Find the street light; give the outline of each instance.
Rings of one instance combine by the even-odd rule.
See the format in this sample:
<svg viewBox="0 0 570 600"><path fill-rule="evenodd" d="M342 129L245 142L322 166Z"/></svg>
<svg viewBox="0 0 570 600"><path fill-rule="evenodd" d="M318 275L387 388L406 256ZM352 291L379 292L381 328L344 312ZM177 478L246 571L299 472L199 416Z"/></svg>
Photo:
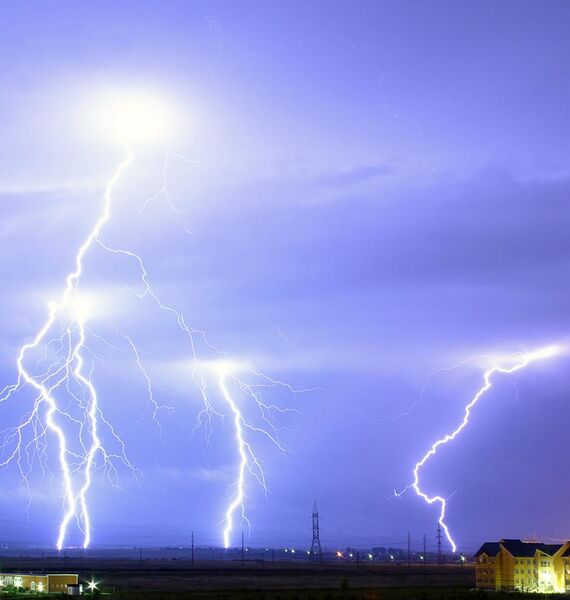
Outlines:
<svg viewBox="0 0 570 600"><path fill-rule="evenodd" d="M93 580L91 580L91 581L87 583L87 587L90 593L93 595L96 590L98 589L97 586L98 584Z"/></svg>

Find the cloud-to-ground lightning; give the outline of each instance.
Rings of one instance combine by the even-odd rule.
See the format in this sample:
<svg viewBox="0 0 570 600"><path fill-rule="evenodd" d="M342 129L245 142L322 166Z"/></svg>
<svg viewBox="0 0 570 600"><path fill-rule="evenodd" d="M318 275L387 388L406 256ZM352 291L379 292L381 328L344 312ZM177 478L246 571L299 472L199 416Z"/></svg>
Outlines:
<svg viewBox="0 0 570 600"><path fill-rule="evenodd" d="M246 472L250 473L257 481L264 491L268 491L264 472L262 466L251 445L246 438L246 430L263 435L271 441L281 451L286 452L280 441L278 432L270 417L270 412L296 412L295 409L285 408L267 404L256 389L261 386L272 385L284 386L292 392L299 391L282 382L270 379L262 374L249 371L266 381L265 383L252 385L240 378L239 374L245 367L226 360L221 360L212 363L212 369L217 376L221 393L231 412L234 430L235 443L239 461L237 477L232 487L236 489L226 511L223 522L223 543L226 550L230 546L236 511L240 509L241 519L249 524L244 507L246 479ZM230 391L228 383L229 378L238 390L253 399L261 414L263 420L269 428L256 427L245 418L233 395Z"/></svg>
<svg viewBox="0 0 570 600"><path fill-rule="evenodd" d="M81 353L85 340L85 321L81 309L75 310L79 301L79 286L84 266L84 258L100 235L102 229L111 217L112 193L122 174L132 162L132 152L125 146L125 156L106 185L101 213L75 255L75 267L66 278L64 289L58 301L49 303L47 318L33 340L23 345L18 354L17 361L18 377L16 383L5 388L0 396L0 402L6 401L16 392L28 385L39 394L31 415L22 421L18 427L15 449L1 465L6 465L16 457L19 463L23 428L36 421L43 403L47 404L46 425L57 437L59 448L59 465L63 480L65 514L60 524L57 541L58 550L63 547L70 520L77 515L78 503L84 536L83 546L87 547L90 540L90 521L86 498L91 481L93 462L98 451L102 449L97 430L98 398L94 387L83 372L83 361ZM54 390L71 377L88 389L89 405L87 409L87 426L91 435L91 444L77 468L83 473L83 482L77 492L74 484L68 444L64 428L56 422L57 415L66 416L56 401ZM56 373L64 372L64 377L51 387L49 381L54 377L50 370L44 378L38 378L31 373L25 363L26 355L41 346L56 323L59 316L68 319L61 339L68 338L70 345L73 334L78 338L77 343L68 353L63 366ZM37 443L37 434L33 441Z"/></svg>
<svg viewBox="0 0 570 600"><path fill-rule="evenodd" d="M560 346L552 345L527 353L512 355L505 358L484 372L484 384L465 407L463 419L455 429L433 443L429 449L414 466L413 473L413 482L400 492L395 492L396 496L401 496L405 491L412 489L429 505L436 503L440 505L440 512L438 520L454 553L458 548L445 521L447 504L446 499L439 495L431 496L420 487L420 471L425 465L437 452L440 447L453 441L468 425L472 410L480 400L493 386L493 377L499 373L506 374L511 374L523 369L533 362L550 358L564 351Z"/></svg>
<svg viewBox="0 0 570 600"><path fill-rule="evenodd" d="M137 117L148 120L148 115L128 115L126 126L120 127L125 153L105 187L100 213L75 254L73 270L66 276L64 288L58 300L48 304L47 317L34 338L19 349L17 357L17 381L0 391L0 403L8 401L24 388L30 388L36 393L31 412L23 417L18 425L4 431L4 439L0 443L0 468L16 462L26 487L34 459L39 459L44 473L49 471L46 455L48 432L56 437L63 492L63 516L58 528L56 547L61 550L65 545L70 523L74 520L82 533L84 549L91 544L92 526L88 499L98 461L116 484L117 477L116 460L135 473L135 468L128 457L125 444L104 414L93 378L93 365L87 365L85 356L92 352L87 343L88 336L109 343L89 329L90 308L80 292L85 256L96 248L132 260L136 266L141 289L133 292L141 299L147 298L160 310L170 315L189 342L193 364L187 365L204 402L197 423L205 421L211 429L213 417L232 419L236 453L238 458L238 477L232 488L232 498L223 517L223 540L225 548L230 545L236 510L241 508L241 517L245 519L246 474L250 473L267 492L265 475L247 434L262 434L284 452L278 431L273 422L273 415L294 410L266 403L260 390L269 386L283 386L291 392L301 391L253 370L248 370L257 383L248 383L238 375L238 369L208 342L204 332L190 327L183 313L163 300L151 285L148 271L140 254L128 248L115 248L103 241L102 232L111 218L117 184L134 159L131 136L136 141ZM162 405L155 398L153 382L132 336L121 333L145 382L152 418L160 428L159 414L163 411L173 412L174 407ZM208 373L201 367L196 346L196 336L220 359L211 362L216 367L211 371L217 379L221 407L216 406L207 385ZM262 425L247 417L236 395L229 390L231 382L240 398L252 401ZM169 197L166 169L168 157L163 170L163 187L157 195L165 195L172 210L177 210ZM105 448L101 433L105 428L119 450L112 451ZM44 354L33 368L27 364L31 353L43 350ZM72 439L70 428L76 427L76 433ZM60 398L60 393L66 393L65 401ZM24 439L28 430L31 441ZM49 365L42 371L45 362Z"/></svg>

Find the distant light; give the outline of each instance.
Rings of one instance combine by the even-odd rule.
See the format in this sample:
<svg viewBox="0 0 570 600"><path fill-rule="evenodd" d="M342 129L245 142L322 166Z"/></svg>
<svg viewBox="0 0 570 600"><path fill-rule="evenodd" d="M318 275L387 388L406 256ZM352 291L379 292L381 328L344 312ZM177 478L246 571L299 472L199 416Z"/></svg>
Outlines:
<svg viewBox="0 0 570 600"><path fill-rule="evenodd" d="M370 552L368 555L369 560L373 560L373 556Z"/></svg>
<svg viewBox="0 0 570 600"><path fill-rule="evenodd" d="M353 553L349 553L349 557L352 558L353 557Z"/></svg>
<svg viewBox="0 0 570 600"><path fill-rule="evenodd" d="M286 547L284 550L287 554L288 550Z"/></svg>
<svg viewBox="0 0 570 600"><path fill-rule="evenodd" d="M527 353L522 357L530 361L533 360L537 360L549 358L560 354L566 351L566 348L560 345L552 345L540 349L536 351Z"/></svg>
<svg viewBox="0 0 570 600"><path fill-rule="evenodd" d="M420 557L420 560L424 560L424 556L422 554Z"/></svg>
<svg viewBox="0 0 570 600"><path fill-rule="evenodd" d="M295 549L291 549L291 553L295 554L293 553L295 553Z"/></svg>
<svg viewBox="0 0 570 600"><path fill-rule="evenodd" d="M310 551L308 549L306 553L308 554L306 555L310 555Z"/></svg>
<svg viewBox="0 0 570 600"><path fill-rule="evenodd" d="M390 555L390 560L393 560L394 558L394 556L392 555Z"/></svg>
<svg viewBox="0 0 570 600"><path fill-rule="evenodd" d="M88 582L87 586L90 591L93 591L97 589L98 583L92 580L89 582Z"/></svg>
<svg viewBox="0 0 570 600"><path fill-rule="evenodd" d="M201 361L198 365L205 370L210 372L219 377L227 377L249 369L248 365L243 362L240 362L227 359L220 359L216 360L211 360Z"/></svg>
<svg viewBox="0 0 570 600"><path fill-rule="evenodd" d="M341 558L343 557L343 553L341 551L337 551L336 554L337 558Z"/></svg>
<svg viewBox="0 0 570 600"><path fill-rule="evenodd" d="M173 121L173 108L164 99L157 96L143 91L125 90L103 94L97 101L95 124L99 129L117 141L129 143L145 143L154 142L170 136L174 130Z"/></svg>

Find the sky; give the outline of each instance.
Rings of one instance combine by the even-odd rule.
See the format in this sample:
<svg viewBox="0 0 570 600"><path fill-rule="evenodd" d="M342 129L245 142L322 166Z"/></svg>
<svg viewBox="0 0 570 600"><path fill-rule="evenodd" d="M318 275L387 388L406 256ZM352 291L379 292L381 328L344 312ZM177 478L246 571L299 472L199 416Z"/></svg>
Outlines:
<svg viewBox="0 0 570 600"><path fill-rule="evenodd" d="M245 506L249 523L236 522L231 543L237 545L242 528L250 545L310 546L312 505L318 501L323 547L403 545L409 532L418 548L424 533L433 548L439 510L409 491L396 500L393 492L412 483L414 466L435 440L456 428L494 358L556 344L569 344L570 98L568 2L365 1L139 1L116 3L21 2L6 4L1 32L0 155L0 387L16 381L18 349L36 335L47 315L47 302L62 290L78 249L100 214L106 184L125 155L123 147L99 119L107 94L124 91L161 99L171 127L169 138L133 145L133 161L113 190L113 215L99 236L107 246L128 249L142 257L154 289L196 332L197 364L188 340L171 317L144 297L136 263L95 246L86 254L81 288L89 295L89 347L85 351L104 413L126 444L134 470L119 464L109 475L98 465L89 495L94 545L186 544L193 530L198 544L221 545L224 513L234 494L239 461L231 412L211 372L207 376L216 415L200 420L203 403L194 368L223 356L242 366L245 383L285 382L261 389L267 402L292 411L271 411L282 449L257 430L247 433L264 469L267 491L247 472ZM461 550L471 551L484 541L506 537L570 538L566 449L570 352L509 375L497 375L462 434L430 461L420 475L424 491L448 498L447 522ZM14 461L0 470L0 539L53 546L63 509L56 440L49 434L45 458L32 460L26 486ZM6 432L29 413L35 397L26 389L0 404L2 427ZM162 408L154 423L145 380L125 335L134 341ZM254 427L265 426L253 401L232 379L232 393ZM41 373L41 359L51 360L53 347L29 354L26 365ZM80 530L71 524L68 545L80 544ZM11 446L4 445L0 462L9 456Z"/></svg>

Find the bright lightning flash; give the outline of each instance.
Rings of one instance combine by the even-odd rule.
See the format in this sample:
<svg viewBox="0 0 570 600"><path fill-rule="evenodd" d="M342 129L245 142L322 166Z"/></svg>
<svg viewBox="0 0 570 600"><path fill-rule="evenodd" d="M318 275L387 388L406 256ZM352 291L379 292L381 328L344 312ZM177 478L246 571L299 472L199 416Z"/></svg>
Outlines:
<svg viewBox="0 0 570 600"><path fill-rule="evenodd" d="M110 135L121 139L126 154L106 185L100 214L75 255L74 268L67 277L59 300L48 304L48 316L32 341L22 345L17 358L18 381L0 391L0 404L25 388L32 388L36 395L32 411L15 427L4 431L4 439L0 443L0 468L15 462L26 486L34 461L39 461L44 473L51 473L46 453L48 445L47 436L49 431L56 437L63 492L63 516L58 530L57 548L61 550L64 546L70 522L74 519L83 535L83 547L87 548L91 541L92 527L88 504L88 495L96 468L102 468L115 486L118 478L115 461L136 472L127 455L125 445L103 413L92 377L94 365L87 366L85 355L93 353L87 345L88 336L115 347L90 330L87 323L92 314L92 306L80 289L86 255L95 248L132 260L136 267L142 291L132 291L141 299L150 299L156 308L170 315L188 340L195 366L191 374L201 394L204 406L198 416L197 425L206 424L211 432L212 419L231 416L239 464L234 496L225 512L223 538L225 547L229 547L236 510L241 509L241 517L247 521L244 509L246 474L250 473L267 492L267 487L263 469L248 438L248 434L262 434L284 453L273 419L274 413L298 412L267 403L262 396L263 387L284 387L292 393L302 391L250 369L248 373L257 379L253 384L239 378L238 373L247 369L242 365L225 360L210 361L208 369L216 378L226 410L216 409L208 391L207 384L196 350L196 337L218 356L222 355L208 343L204 332L189 327L182 313L161 299L150 284L148 272L140 255L129 249L110 247L100 238L104 227L112 217L113 193L120 179L133 160L132 144L150 141L162 134L171 111L161 111L161 105L139 95L117 96L100 118ZM159 414L162 409L172 412L173 407L161 405L155 400L153 383L132 337L123 335L146 384L153 419L160 428ZM241 396L251 399L263 426L257 426L245 417L236 396L230 392L231 384ZM47 369L37 375L27 363L28 354L43 349L45 357L36 364L36 371L44 361L52 361ZM100 434L104 428L119 449L113 452L106 450ZM69 425L77 427L79 432L75 441L79 449L71 449ZM165 168L163 193L167 196L171 209L175 209L168 195ZM26 431L30 431L31 442L26 440ZM48 338L54 330L58 332L52 340Z"/></svg>
<svg viewBox="0 0 570 600"><path fill-rule="evenodd" d="M420 471L425 465L437 452L440 447L454 440L468 424L472 409L479 401L493 386L492 380L497 373L511 374L523 369L533 362L548 359L562 353L565 349L560 346L553 345L541 348L533 352L509 356L487 370L484 374L484 384L465 407L464 416L460 424L454 430L435 442L416 464L413 470L414 481L403 490L394 494L399 497L411 487L427 504L439 503L440 509L439 522L454 553L457 548L456 544L445 521L447 507L445 498L438 495L430 496L420 488Z"/></svg>
<svg viewBox="0 0 570 600"><path fill-rule="evenodd" d="M232 418L236 448L239 459L237 478L232 486L235 490L233 497L228 506L223 521L223 543L226 550L230 547L235 518L235 514L239 509L241 519L249 525L245 510L246 475L249 472L266 493L268 490L265 475L260 461L256 455L251 443L247 439L247 433L256 433L264 436L284 454L285 450L279 438L279 433L271 418L271 413L275 411L280 413L299 412L294 409L288 408L283 408L273 404L267 404L259 392L259 388L270 386L281 386L294 393L307 390L298 390L283 382L271 379L264 374L254 371L244 364L223 359L206 363L206 368L212 372L217 379L221 394L226 403ZM243 412L230 391L230 381L241 394L252 399L255 405L259 410L266 427L257 427L244 417ZM261 379L262 383L252 384L246 382L239 374L245 372L255 375L256 379Z"/></svg>
<svg viewBox="0 0 570 600"><path fill-rule="evenodd" d="M16 459L25 479L25 473L21 465L23 430L30 425L34 428L35 434L32 443L37 446L46 433L45 427L37 430L42 404L47 405L46 426L57 438L59 449L59 465L63 480L65 514L59 528L57 543L58 550L63 547L69 522L79 515L81 529L84 535L83 547L88 547L90 540L91 528L86 496L90 486L94 461L97 454L100 450L106 462L111 459L103 448L98 433L98 416L99 412L98 397L89 375L84 372L84 361L82 355L86 339L85 311L87 304L82 301L79 289L85 256L99 237L102 229L111 217L112 192L123 173L132 162L131 150L125 145L125 158L118 166L106 187L101 214L77 251L74 270L68 274L64 289L58 301L49 303L47 318L33 340L23 345L19 352L17 360L18 376L16 383L5 388L0 395L0 402L6 401L16 392L27 386L35 390L38 395L31 415L27 416L14 431L10 431L3 444L3 448L15 441L14 449L0 465L4 466ZM57 421L57 417L74 418L58 404L54 393L64 382L69 390L70 383L76 383L88 397L88 406L84 407L85 425L91 434L88 448L83 444L83 457L70 452L64 429ZM34 376L25 363L26 355L42 345L60 317L64 318L63 333L59 341L68 343L68 350L62 366L54 370L50 368L44 376ZM79 490L74 483L74 472L81 472ZM79 463L72 468L70 458L78 459ZM131 467L132 466L124 454L122 460Z"/></svg>

